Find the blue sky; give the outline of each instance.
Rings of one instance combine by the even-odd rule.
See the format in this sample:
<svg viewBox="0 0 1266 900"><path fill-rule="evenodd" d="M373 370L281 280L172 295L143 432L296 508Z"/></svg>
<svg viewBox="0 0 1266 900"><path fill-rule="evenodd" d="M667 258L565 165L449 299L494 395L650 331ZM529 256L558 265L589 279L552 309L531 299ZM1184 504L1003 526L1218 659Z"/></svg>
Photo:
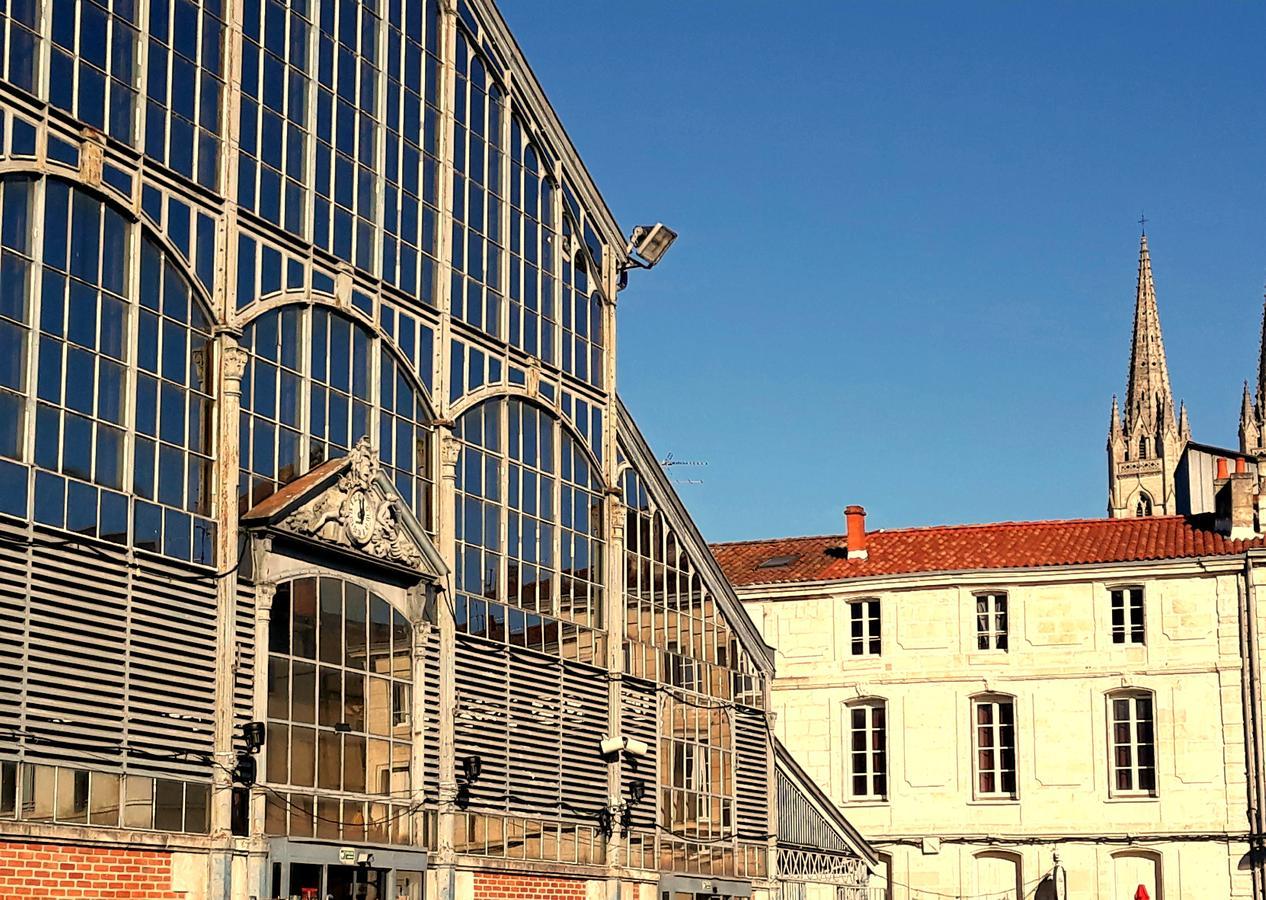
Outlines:
<svg viewBox="0 0 1266 900"><path fill-rule="evenodd" d="M1102 515L1106 496L1105 439L1111 395L1125 387L1141 210L1145 212L1175 397L1186 399L1196 440L1234 445L1242 380L1254 378L1266 264L1266 4L726 2L555 0L501 0L502 10L602 191L624 227L662 219L682 235L658 269L634 274L619 306L619 387L657 453L708 461L706 470L673 470L705 482L677 488L709 540L840 532L844 505L863 503L872 527Z"/></svg>

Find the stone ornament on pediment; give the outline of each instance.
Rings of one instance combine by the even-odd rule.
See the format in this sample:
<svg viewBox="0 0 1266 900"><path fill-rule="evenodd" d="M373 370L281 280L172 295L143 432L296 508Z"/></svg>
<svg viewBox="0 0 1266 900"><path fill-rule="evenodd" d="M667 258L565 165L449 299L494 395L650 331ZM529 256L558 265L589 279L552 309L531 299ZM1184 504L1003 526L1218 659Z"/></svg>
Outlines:
<svg viewBox="0 0 1266 900"><path fill-rule="evenodd" d="M336 483L280 521L278 527L296 534L317 539L394 563L420 569L424 562L423 556L413 539L401 525L398 497L384 490L380 481L380 462L368 439L363 437L349 453L347 467Z"/></svg>

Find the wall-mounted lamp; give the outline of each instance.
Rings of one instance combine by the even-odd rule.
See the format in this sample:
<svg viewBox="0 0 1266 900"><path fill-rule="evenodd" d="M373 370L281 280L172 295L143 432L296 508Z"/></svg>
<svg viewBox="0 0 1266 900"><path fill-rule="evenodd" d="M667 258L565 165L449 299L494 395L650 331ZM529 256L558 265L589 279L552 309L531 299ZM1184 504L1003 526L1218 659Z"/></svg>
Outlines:
<svg viewBox="0 0 1266 900"><path fill-rule="evenodd" d="M621 266L619 273L618 290L627 286L629 270L635 268L649 269L654 267L667 252L677 237L677 233L661 222L653 225L641 225L634 228L626 248L627 261Z"/></svg>
<svg viewBox="0 0 1266 900"><path fill-rule="evenodd" d="M636 226L629 239L628 250L637 254L641 268L652 268L662 259L677 237L677 233L662 223L651 225Z"/></svg>
<svg viewBox="0 0 1266 900"><path fill-rule="evenodd" d="M264 722L254 721L247 723L242 726L243 739L248 753L255 754L261 750L264 744L266 736L266 726Z"/></svg>

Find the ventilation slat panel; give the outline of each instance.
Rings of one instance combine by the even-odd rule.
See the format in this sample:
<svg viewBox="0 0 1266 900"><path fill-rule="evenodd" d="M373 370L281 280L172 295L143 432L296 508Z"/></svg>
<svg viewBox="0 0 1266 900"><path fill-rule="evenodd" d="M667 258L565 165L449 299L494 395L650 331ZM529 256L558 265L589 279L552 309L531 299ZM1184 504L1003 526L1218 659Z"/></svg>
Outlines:
<svg viewBox="0 0 1266 900"><path fill-rule="evenodd" d="M739 836L761 841L769 835L770 825L768 765L771 753L771 743L763 714L737 707L734 718L736 757L736 822Z"/></svg>
<svg viewBox="0 0 1266 900"><path fill-rule="evenodd" d="M621 683L622 734L627 738L639 740L649 747L648 755L640 758L622 753L622 780L626 785L633 779L642 779L646 789L643 801L631 809L633 827L645 829L655 827L656 821L658 762L660 748L659 699L654 685L637 679L625 678Z"/></svg>

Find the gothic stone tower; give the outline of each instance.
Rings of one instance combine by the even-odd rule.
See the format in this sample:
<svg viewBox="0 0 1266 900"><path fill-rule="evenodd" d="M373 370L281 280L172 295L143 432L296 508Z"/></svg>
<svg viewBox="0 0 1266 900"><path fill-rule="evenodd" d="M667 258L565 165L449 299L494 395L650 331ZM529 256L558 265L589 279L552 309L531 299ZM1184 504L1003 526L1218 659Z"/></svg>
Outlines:
<svg viewBox="0 0 1266 900"><path fill-rule="evenodd" d="M1141 238L1131 354L1123 417L1114 395L1108 438L1108 512L1110 517L1175 514L1176 510L1174 476L1183 448L1191 436L1184 407L1176 421L1156 300L1146 233Z"/></svg>

